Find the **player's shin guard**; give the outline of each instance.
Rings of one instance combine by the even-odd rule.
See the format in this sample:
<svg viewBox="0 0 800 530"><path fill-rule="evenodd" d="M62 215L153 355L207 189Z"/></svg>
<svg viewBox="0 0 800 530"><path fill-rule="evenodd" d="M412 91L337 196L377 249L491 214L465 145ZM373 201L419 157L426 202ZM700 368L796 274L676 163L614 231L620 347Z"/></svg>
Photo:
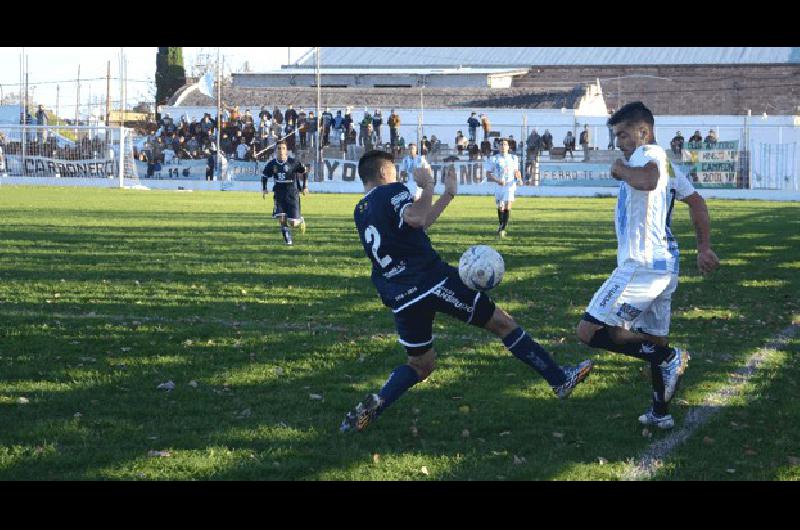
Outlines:
<svg viewBox="0 0 800 530"><path fill-rule="evenodd" d="M378 413L380 414L410 388L420 381L418 374L411 366L405 364L397 367L392 373L387 381L378 393L382 403Z"/></svg>
<svg viewBox="0 0 800 530"><path fill-rule="evenodd" d="M590 341L588 346L631 356L653 363L658 364L671 355L673 350L668 347L658 346L651 342L646 340L619 344L613 341L610 335L610 331L608 327L603 327L595 332Z"/></svg>
<svg viewBox="0 0 800 530"><path fill-rule="evenodd" d="M516 357L539 373L551 386L562 385L566 380L566 376L560 366L556 364L551 355L534 340L519 326L503 339L503 343L512 353Z"/></svg>

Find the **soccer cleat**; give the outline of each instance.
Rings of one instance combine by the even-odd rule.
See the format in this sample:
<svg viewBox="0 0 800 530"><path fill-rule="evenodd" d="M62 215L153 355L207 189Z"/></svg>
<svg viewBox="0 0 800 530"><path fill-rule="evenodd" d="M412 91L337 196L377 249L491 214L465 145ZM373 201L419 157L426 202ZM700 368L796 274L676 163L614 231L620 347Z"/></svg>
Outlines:
<svg viewBox="0 0 800 530"><path fill-rule="evenodd" d="M350 432L354 431L361 432L377 417L377 413L382 403L381 398L376 394L368 394L365 399L361 402L351 411L347 413L340 426L340 432Z"/></svg>
<svg viewBox="0 0 800 530"><path fill-rule="evenodd" d="M638 418L638 420L642 425L651 426L655 426L661 429L671 429L674 425L674 421L671 415L668 414L660 416L655 414L652 408Z"/></svg>
<svg viewBox="0 0 800 530"><path fill-rule="evenodd" d="M674 348L675 352L671 359L665 361L658 365L664 385L664 401L669 403L674 395L679 381L687 366L690 356L687 352L678 348Z"/></svg>
<svg viewBox="0 0 800 530"><path fill-rule="evenodd" d="M302 220L300 226L299 226L301 234L303 234L303 236L306 232L306 224L304 220Z"/></svg>
<svg viewBox="0 0 800 530"><path fill-rule="evenodd" d="M593 364L590 360L586 360L573 367L562 367L563 370L567 378L566 382L560 385L552 386L552 388L558 398L563 399L567 398L572 392L577 385L586 379L593 368Z"/></svg>
<svg viewBox="0 0 800 530"><path fill-rule="evenodd" d="M283 232L283 236L285 243L289 246L293 245L291 234L289 230L287 229L286 229L281 232Z"/></svg>

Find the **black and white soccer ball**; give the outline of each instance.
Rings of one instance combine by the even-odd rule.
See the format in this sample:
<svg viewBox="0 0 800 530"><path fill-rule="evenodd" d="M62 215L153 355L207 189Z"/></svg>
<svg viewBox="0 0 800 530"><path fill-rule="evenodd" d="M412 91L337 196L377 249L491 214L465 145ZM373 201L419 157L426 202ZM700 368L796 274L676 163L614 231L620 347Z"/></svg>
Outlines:
<svg viewBox="0 0 800 530"><path fill-rule="evenodd" d="M459 276L466 286L474 290L485 291L496 287L502 280L505 270L504 260L496 250L486 245L475 245L465 251L459 261Z"/></svg>

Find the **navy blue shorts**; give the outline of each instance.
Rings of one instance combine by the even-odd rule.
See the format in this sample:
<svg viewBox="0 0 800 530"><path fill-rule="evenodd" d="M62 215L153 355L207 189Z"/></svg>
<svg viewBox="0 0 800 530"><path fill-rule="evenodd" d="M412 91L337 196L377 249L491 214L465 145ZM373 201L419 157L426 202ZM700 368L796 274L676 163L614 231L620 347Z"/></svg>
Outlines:
<svg viewBox="0 0 800 530"><path fill-rule="evenodd" d="M301 219L300 196L296 193L277 192L279 193L274 193L274 201L273 218L276 218L282 215L286 215L287 219L292 220L297 220Z"/></svg>
<svg viewBox="0 0 800 530"><path fill-rule="evenodd" d="M413 303L395 313L395 322L400 342L411 356L421 355L433 346L433 323L437 313L445 313L466 323L483 328L493 315L496 305L487 294L470 289L462 282L455 267L448 266L449 273L444 279Z"/></svg>

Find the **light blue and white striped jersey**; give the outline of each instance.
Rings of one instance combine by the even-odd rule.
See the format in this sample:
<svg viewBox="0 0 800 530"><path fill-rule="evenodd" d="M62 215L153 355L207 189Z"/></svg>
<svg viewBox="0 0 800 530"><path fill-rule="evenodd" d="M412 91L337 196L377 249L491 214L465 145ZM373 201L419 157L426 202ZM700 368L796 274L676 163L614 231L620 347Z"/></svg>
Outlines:
<svg viewBox="0 0 800 530"><path fill-rule="evenodd" d="M504 184L497 184L498 188L515 190L517 183L514 175L516 170L519 170L519 164L517 155L509 154L503 155L494 155L488 158L484 168L485 172L492 172L495 178L502 181Z"/></svg>
<svg viewBox="0 0 800 530"><path fill-rule="evenodd" d="M667 261L667 270L677 274L679 273L679 254L678 243L671 231L671 221L675 200L683 200L695 193L696 190L687 177L686 174L668 162L667 164L670 176L670 195L671 197L666 220L666 233L668 249L673 261Z"/></svg>
<svg viewBox="0 0 800 530"><path fill-rule="evenodd" d="M416 169L422 167L427 164L424 155L419 155L412 157L411 155L407 155L402 159L400 166L400 172L405 171L407 174L408 181L406 185L413 197L416 193L418 188L414 179L413 172Z"/></svg>
<svg viewBox="0 0 800 530"><path fill-rule="evenodd" d="M673 199L671 191L668 161L666 154L659 145L644 145L635 150L627 165L631 167L642 167L653 161L658 167L659 176L656 188L650 192L637 190L625 182L620 183L615 223L618 243L618 267L627 262L633 262L654 271L676 272L678 259L677 244L670 245L667 232L668 216Z"/></svg>

